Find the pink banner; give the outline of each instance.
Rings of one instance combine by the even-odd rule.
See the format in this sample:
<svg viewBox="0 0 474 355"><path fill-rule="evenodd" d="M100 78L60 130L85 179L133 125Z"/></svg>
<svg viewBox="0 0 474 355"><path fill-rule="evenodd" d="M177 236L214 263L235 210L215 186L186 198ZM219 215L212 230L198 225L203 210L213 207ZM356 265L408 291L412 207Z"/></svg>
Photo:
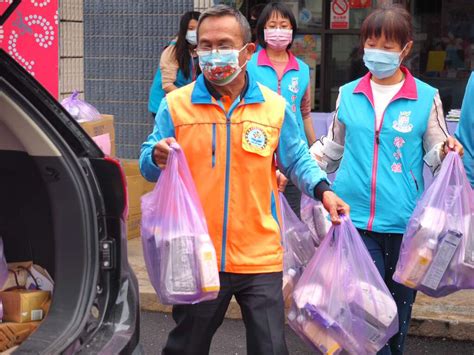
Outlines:
<svg viewBox="0 0 474 355"><path fill-rule="evenodd" d="M59 98L59 72L58 68L59 60L59 33L58 0L22 0L18 6L0 29L0 47L8 53L46 88L55 98ZM11 0L0 0L0 14L4 13L13 1Z"/></svg>

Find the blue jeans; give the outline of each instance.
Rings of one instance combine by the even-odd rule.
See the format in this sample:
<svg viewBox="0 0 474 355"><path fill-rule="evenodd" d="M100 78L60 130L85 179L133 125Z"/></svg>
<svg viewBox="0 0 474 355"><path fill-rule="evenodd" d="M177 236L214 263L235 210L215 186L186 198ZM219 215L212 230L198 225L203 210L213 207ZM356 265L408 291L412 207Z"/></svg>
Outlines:
<svg viewBox="0 0 474 355"><path fill-rule="evenodd" d="M400 248L403 235L401 234L379 233L362 230L358 230L380 274L384 280L397 305L399 321L399 332L390 339L385 347L380 350L377 354L386 355L402 354L411 316L412 306L415 300L416 292L409 288L396 282L392 279L400 253Z"/></svg>

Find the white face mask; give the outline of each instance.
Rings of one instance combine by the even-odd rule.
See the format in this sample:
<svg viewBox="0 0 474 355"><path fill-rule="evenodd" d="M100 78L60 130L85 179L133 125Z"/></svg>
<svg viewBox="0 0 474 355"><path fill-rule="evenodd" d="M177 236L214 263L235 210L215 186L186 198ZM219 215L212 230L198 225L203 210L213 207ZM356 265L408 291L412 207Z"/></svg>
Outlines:
<svg viewBox="0 0 474 355"><path fill-rule="evenodd" d="M188 30L185 37L188 43L192 45L196 45L197 43L197 35L196 30Z"/></svg>

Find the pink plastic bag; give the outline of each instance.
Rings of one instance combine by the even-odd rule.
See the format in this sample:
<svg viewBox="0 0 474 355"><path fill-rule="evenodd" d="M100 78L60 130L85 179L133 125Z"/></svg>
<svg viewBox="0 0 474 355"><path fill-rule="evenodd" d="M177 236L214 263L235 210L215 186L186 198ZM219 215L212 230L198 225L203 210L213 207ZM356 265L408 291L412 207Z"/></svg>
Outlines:
<svg viewBox="0 0 474 355"><path fill-rule="evenodd" d="M282 238L284 251L283 264L283 294L285 302L290 303L291 295L296 284L304 269L314 255L315 250L314 237L306 225L300 221L288 203L284 195L280 192L280 200L282 219L282 225L283 229Z"/></svg>
<svg viewBox="0 0 474 355"><path fill-rule="evenodd" d="M78 97L79 93L75 90L72 95L64 99L61 103L62 105L76 121L80 122L84 122L88 121L97 120L101 118L99 111L95 107L83 100Z"/></svg>
<svg viewBox="0 0 474 355"><path fill-rule="evenodd" d="M153 191L142 197L142 241L145 260L150 280L162 304L185 304L196 303L217 298L220 286L215 249L209 235L204 214L184 153L178 144L173 144L168 158L167 167L163 170Z"/></svg>
<svg viewBox="0 0 474 355"><path fill-rule="evenodd" d="M474 194L466 175L461 158L457 153L450 152L446 157L437 176L421 197L409 222L402 243L400 255L393 278L397 282L418 290L432 297L441 297L462 289L474 288Z"/></svg>
<svg viewBox="0 0 474 355"><path fill-rule="evenodd" d="M7 264L4 252L4 247L3 240L0 236L0 289L3 287L8 278L9 273ZM3 304L1 300L0 301L0 321L2 321L4 312L3 309Z"/></svg>
<svg viewBox="0 0 474 355"><path fill-rule="evenodd" d="M9 274L7 262L5 257L3 240L0 236L0 289L1 289L7 280Z"/></svg>
<svg viewBox="0 0 474 355"><path fill-rule="evenodd" d="M327 234L332 224L329 217L329 214L326 210L321 202L313 199L304 194L303 193L301 200L301 219L308 227L312 233L315 240L316 245L320 245L322 241Z"/></svg>
<svg viewBox="0 0 474 355"><path fill-rule="evenodd" d="M348 217L342 216L342 225L332 226L330 230L302 275L293 294L295 306L290 318L290 324L303 339L310 342L314 348L325 354L337 354L343 350L351 354L373 354L380 350L398 330L398 322L397 307L389 291L376 268L359 234Z"/></svg>

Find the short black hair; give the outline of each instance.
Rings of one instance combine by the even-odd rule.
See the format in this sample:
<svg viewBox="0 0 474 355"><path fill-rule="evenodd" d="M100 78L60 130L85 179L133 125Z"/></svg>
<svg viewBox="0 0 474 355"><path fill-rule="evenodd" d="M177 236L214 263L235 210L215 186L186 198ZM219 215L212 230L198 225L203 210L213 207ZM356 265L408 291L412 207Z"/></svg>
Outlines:
<svg viewBox="0 0 474 355"><path fill-rule="evenodd" d="M278 13L284 18L289 20L291 24L293 33L292 34L292 40L287 49L291 48L291 46L295 38L297 30L297 23L294 15L292 11L288 6L283 3L279 2L273 2L266 5L258 19L256 30L256 34L258 43L264 48L266 48L264 33L265 25L270 18L271 18L273 13Z"/></svg>
<svg viewBox="0 0 474 355"><path fill-rule="evenodd" d="M412 18L409 12L405 8L398 4L383 6L373 11L364 21L361 27L360 42L361 40L361 48L363 50L366 40L372 37L378 38L384 35L386 39L397 42L400 46L402 48L413 39L413 31Z"/></svg>
<svg viewBox="0 0 474 355"><path fill-rule="evenodd" d="M213 17L219 17L230 16L235 18L239 25L241 30L241 35L243 44L251 43L251 29L247 19L243 15L240 11L234 8L224 4L219 4L211 7L204 11L199 18L197 29L197 38L199 42L199 33L200 27L202 23L206 18Z"/></svg>

